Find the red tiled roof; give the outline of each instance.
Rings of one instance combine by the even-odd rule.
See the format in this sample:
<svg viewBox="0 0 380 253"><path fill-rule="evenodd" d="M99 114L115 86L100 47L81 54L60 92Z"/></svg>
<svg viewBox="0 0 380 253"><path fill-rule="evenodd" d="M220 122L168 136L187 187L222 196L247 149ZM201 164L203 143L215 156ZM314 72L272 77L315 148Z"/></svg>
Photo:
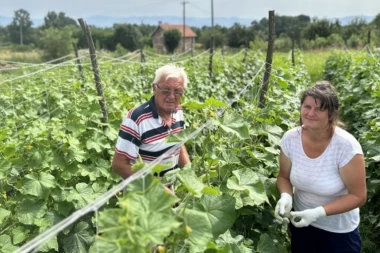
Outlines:
<svg viewBox="0 0 380 253"><path fill-rule="evenodd" d="M183 36L183 25L164 24L163 24L158 25L165 31L171 30L173 29L177 29ZM186 25L185 26L185 36L183 37L196 37L196 35L192 30L191 28Z"/></svg>

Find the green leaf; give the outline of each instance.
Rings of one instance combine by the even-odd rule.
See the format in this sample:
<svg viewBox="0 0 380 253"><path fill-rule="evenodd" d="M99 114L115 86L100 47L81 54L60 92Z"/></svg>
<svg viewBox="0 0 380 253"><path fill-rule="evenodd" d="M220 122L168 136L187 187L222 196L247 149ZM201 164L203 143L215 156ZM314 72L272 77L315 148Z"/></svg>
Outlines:
<svg viewBox="0 0 380 253"><path fill-rule="evenodd" d="M11 237L8 235L0 235L0 252L2 253L6 253L13 252L19 248L15 246L14 246L11 241Z"/></svg>
<svg viewBox="0 0 380 253"><path fill-rule="evenodd" d="M24 179L22 190L23 194L29 194L40 198L44 198L48 192L47 190L54 187L55 185L55 179L51 174L42 172L43 173L35 173L26 175Z"/></svg>
<svg viewBox="0 0 380 253"><path fill-rule="evenodd" d="M266 193L265 188L263 182L259 178L259 176L253 171L248 168L244 168L244 169L233 171L233 175L227 181L227 187L232 190L240 191L246 194L253 200L256 205L260 205L265 202L269 202Z"/></svg>
<svg viewBox="0 0 380 253"><path fill-rule="evenodd" d="M22 223L25 224L30 225L34 224L35 220L39 218L42 218L45 214L47 209L46 204L45 202L41 200L29 199L23 199L17 207L16 209L17 213L18 220Z"/></svg>
<svg viewBox="0 0 380 253"><path fill-rule="evenodd" d="M224 102L219 100L218 100L212 97L206 99L205 103L207 106L218 107L225 107L229 105Z"/></svg>
<svg viewBox="0 0 380 253"><path fill-rule="evenodd" d="M7 173L11 167L12 165L11 163L6 160L2 158L0 158L0 179L5 179L7 175Z"/></svg>
<svg viewBox="0 0 380 253"><path fill-rule="evenodd" d="M187 209L185 212L184 217L186 225L190 227L192 231L189 236L189 240L193 243L196 244L205 245L205 244L213 239L212 228L212 226L206 213L198 211L198 210Z"/></svg>
<svg viewBox="0 0 380 253"><path fill-rule="evenodd" d="M1 208L0 209L0 224L4 222L2 221L11 214L11 212L5 209Z"/></svg>
<svg viewBox="0 0 380 253"><path fill-rule="evenodd" d="M278 251L275 245L274 244L273 240L270 238L268 234L265 233L260 236L260 239L258 243L257 252L260 253L278 253Z"/></svg>
<svg viewBox="0 0 380 253"><path fill-rule="evenodd" d="M78 183L73 190L70 191L70 194L67 199L69 202L74 200L74 204L76 208L81 208L85 206L90 203L93 199L93 191L91 187L85 183Z"/></svg>
<svg viewBox="0 0 380 253"><path fill-rule="evenodd" d="M12 230L13 239L13 243L16 245L24 241L29 236L30 230L25 228L26 227L18 226Z"/></svg>
<svg viewBox="0 0 380 253"><path fill-rule="evenodd" d="M235 198L225 194L220 196L214 195L206 195L202 196L201 200L195 207L195 209L203 212L206 214L211 227L211 232L215 238L224 233L234 224L236 216L235 211Z"/></svg>
<svg viewBox="0 0 380 253"><path fill-rule="evenodd" d="M187 108L191 110L197 110L202 109L207 107L208 106L204 103L199 102L191 100L192 101L185 102L187 103L182 104L182 107Z"/></svg>
<svg viewBox="0 0 380 253"><path fill-rule="evenodd" d="M222 130L228 134L232 134L236 136L241 139L244 139L249 138L249 131L247 126L244 120L240 115L237 114L227 113L227 111L219 124ZM216 121L216 124L218 124L218 121Z"/></svg>
<svg viewBox="0 0 380 253"><path fill-rule="evenodd" d="M88 250L90 246L94 239L92 230L91 226L87 223L83 221L81 221L73 227L73 228L68 235L63 237L62 241L65 252L88 252Z"/></svg>
<svg viewBox="0 0 380 253"><path fill-rule="evenodd" d="M203 195L202 192L205 186L195 174L196 173L192 170L182 170L178 172L177 177L191 194L195 196L200 197Z"/></svg>

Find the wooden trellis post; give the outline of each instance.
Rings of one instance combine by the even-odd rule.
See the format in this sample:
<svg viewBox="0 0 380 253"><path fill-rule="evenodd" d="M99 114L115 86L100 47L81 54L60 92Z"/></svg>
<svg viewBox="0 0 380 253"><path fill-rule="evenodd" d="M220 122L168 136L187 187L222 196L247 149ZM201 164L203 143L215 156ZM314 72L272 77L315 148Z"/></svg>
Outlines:
<svg viewBox="0 0 380 253"><path fill-rule="evenodd" d="M98 96L102 97L99 101L103 116L102 118L102 122L105 123L108 121L108 113L105 99L103 90L103 86L101 81L99 68L97 63L95 47L92 38L90 30L88 26L82 18L79 18L78 20L81 26L86 38L89 49L92 66Z"/></svg>
<svg viewBox="0 0 380 253"><path fill-rule="evenodd" d="M269 22L268 45L266 58L265 69L264 75L263 82L260 92L259 105L260 108L264 108L266 100L265 97L267 90L271 72L274 47L275 33L275 15L274 11L269 11Z"/></svg>
<svg viewBox="0 0 380 253"><path fill-rule="evenodd" d="M79 60L79 56L77 46L75 42L72 43L72 44L74 48L75 55L77 63L77 64L81 78L83 82L82 86L83 88L85 80L84 77L83 70L80 59Z"/></svg>

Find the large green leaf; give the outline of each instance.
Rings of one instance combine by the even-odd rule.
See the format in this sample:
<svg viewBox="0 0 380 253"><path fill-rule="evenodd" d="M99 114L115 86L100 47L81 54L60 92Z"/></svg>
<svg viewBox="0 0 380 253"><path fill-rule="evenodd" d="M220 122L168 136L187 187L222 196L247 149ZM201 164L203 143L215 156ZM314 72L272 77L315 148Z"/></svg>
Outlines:
<svg viewBox="0 0 380 253"><path fill-rule="evenodd" d="M244 169L233 171L233 176L227 180L227 187L232 190L242 191L246 194L253 200L256 205L260 205L265 202L269 202L266 194L265 187L263 183L259 178L259 177L255 172L248 168L244 168Z"/></svg>
<svg viewBox="0 0 380 253"><path fill-rule="evenodd" d="M232 226L235 221L236 214L235 213L235 198L225 194L226 195L205 195L201 197L199 204L195 205L195 209L203 212L207 215L208 221L211 226L211 232L215 238L227 231Z"/></svg>
<svg viewBox="0 0 380 253"><path fill-rule="evenodd" d="M184 217L186 225L190 227L192 231L189 236L189 239L192 243L197 244L204 245L208 242L213 239L212 229L212 225L206 213L197 210L187 209L185 212Z"/></svg>
<svg viewBox="0 0 380 253"><path fill-rule="evenodd" d="M47 193L49 188L53 188L55 185L55 179L51 174L42 172L43 173L35 173L26 175L23 181L23 183L22 192L25 194L29 194L40 198L44 198L45 197Z"/></svg>
<svg viewBox="0 0 380 253"><path fill-rule="evenodd" d="M13 252L19 248L17 247L12 244L11 237L8 235L2 234L4 235L0 235L0 252L2 253L6 253Z"/></svg>
<svg viewBox="0 0 380 253"><path fill-rule="evenodd" d="M3 221L3 220L11 214L11 212L3 208L0 208L0 225Z"/></svg>
<svg viewBox="0 0 380 253"><path fill-rule="evenodd" d="M81 208L85 206L90 203L93 199L93 190L88 184L84 183L78 183L77 185L76 183L75 189L71 190L69 196L67 197L67 201L69 201L69 202L74 200L74 204L76 208Z"/></svg>
<svg viewBox="0 0 380 253"><path fill-rule="evenodd" d="M75 225L68 235L63 237L62 241L65 252L70 253L77 253L88 252L90 246L94 239L93 236L93 230L88 223L82 221Z"/></svg>
<svg viewBox="0 0 380 253"><path fill-rule="evenodd" d="M186 188L191 194L197 197L201 197L203 193L203 190L205 186L195 174L193 170L181 170L177 175L177 177Z"/></svg>
<svg viewBox="0 0 380 253"><path fill-rule="evenodd" d="M23 199L17 207L16 209L17 211L17 217L20 222L24 224L31 225L35 222L36 219L41 218L45 215L47 209L46 204L45 202L41 200L29 199Z"/></svg>
<svg viewBox="0 0 380 253"><path fill-rule="evenodd" d="M258 242L257 252L260 253L278 253L278 250L274 244L273 240L270 238L268 234L262 234L260 237L259 244Z"/></svg>
<svg viewBox="0 0 380 253"><path fill-rule="evenodd" d="M11 167L12 165L12 164L3 158L0 158L0 180L6 178L7 173Z"/></svg>
<svg viewBox="0 0 380 253"><path fill-rule="evenodd" d="M30 232L30 230L26 228L21 226L18 226L13 229L12 228L13 242L16 245L24 241L28 236Z"/></svg>

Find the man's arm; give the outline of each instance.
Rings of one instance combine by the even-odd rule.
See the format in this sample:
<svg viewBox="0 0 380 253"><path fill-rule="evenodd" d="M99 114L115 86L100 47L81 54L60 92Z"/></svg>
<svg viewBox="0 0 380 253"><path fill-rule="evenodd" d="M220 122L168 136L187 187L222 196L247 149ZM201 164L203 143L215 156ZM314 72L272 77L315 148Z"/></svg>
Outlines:
<svg viewBox="0 0 380 253"><path fill-rule="evenodd" d="M136 172L132 170L131 166L131 160L125 156L116 152L113 158L112 165L113 172L114 172L119 175L124 179L128 178L130 176Z"/></svg>
<svg viewBox="0 0 380 253"><path fill-rule="evenodd" d="M185 145L182 145L180 149L179 160L178 164L180 168L183 168L186 164L190 163L190 159L186 148Z"/></svg>

